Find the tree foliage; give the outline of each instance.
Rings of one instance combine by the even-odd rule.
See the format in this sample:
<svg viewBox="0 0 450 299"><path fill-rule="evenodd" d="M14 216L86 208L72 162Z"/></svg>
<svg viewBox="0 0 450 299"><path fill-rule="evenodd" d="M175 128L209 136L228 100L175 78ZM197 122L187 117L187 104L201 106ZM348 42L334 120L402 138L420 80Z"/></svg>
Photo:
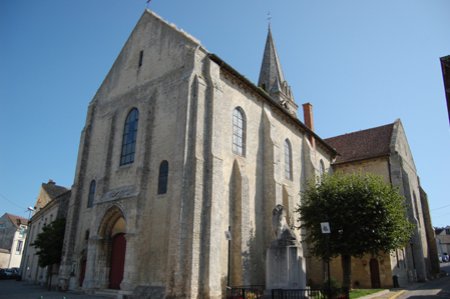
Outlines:
<svg viewBox="0 0 450 299"><path fill-rule="evenodd" d="M306 239L313 254L327 260L333 257L341 256L343 261L343 269L345 272L350 262L350 257L360 257L367 253L377 255L383 252L388 252L394 249L404 247L410 239L412 232L413 226L408 220L404 198L390 185L385 183L380 176L369 175L334 173L336 174L323 176L319 183L310 183L302 197L302 203L297 209L301 226L306 229L307 233ZM322 234L320 224L323 222L330 222L331 234ZM346 273L344 273L344 285L346 281Z"/></svg>
<svg viewBox="0 0 450 299"><path fill-rule="evenodd" d="M40 257L38 262L40 267L43 267L55 264L58 264L61 260L62 251L65 228L65 219L60 218L43 227L42 232L38 234L36 239L31 245L37 249L37 255Z"/></svg>

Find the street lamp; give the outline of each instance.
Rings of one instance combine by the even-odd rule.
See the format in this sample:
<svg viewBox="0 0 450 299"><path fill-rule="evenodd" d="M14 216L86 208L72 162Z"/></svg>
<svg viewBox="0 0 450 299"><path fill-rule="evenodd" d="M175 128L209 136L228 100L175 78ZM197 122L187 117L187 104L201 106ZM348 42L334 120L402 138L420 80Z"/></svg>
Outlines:
<svg viewBox="0 0 450 299"><path fill-rule="evenodd" d="M28 219L29 221L31 217L31 213L36 210L32 207L30 205L27 209L27 211L29 212L29 216Z"/></svg>
<svg viewBox="0 0 450 299"><path fill-rule="evenodd" d="M329 299L331 296L331 286L330 267L330 257L331 253L330 246L330 238L331 230L329 222L322 222L320 224L321 226L321 230L322 234L326 234L327 236L328 255L327 258L327 271L328 289L327 294Z"/></svg>

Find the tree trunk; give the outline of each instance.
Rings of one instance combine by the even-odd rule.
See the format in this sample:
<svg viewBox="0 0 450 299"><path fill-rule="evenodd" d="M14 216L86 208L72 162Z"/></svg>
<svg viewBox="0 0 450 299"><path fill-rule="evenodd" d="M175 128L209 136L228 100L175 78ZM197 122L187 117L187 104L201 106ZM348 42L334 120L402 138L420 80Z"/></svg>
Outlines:
<svg viewBox="0 0 450 299"><path fill-rule="evenodd" d="M50 266L47 266L47 288L50 292L51 291L51 287L52 275L52 265L48 265Z"/></svg>
<svg viewBox="0 0 450 299"><path fill-rule="evenodd" d="M345 288L350 289L351 287L351 256L349 255L341 255L341 262L343 274L343 278L342 287Z"/></svg>

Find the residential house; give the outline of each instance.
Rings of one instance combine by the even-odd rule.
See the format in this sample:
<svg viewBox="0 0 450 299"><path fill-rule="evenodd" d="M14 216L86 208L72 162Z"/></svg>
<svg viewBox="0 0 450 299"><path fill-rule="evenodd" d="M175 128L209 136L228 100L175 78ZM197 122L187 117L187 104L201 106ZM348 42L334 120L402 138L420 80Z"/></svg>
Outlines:
<svg viewBox="0 0 450 299"><path fill-rule="evenodd" d="M22 256L24 246L27 235L27 219L25 218L7 213L5 213L0 219L0 268L16 268L20 267Z"/></svg>
<svg viewBox="0 0 450 299"><path fill-rule="evenodd" d="M450 254L450 226L448 226L444 228L435 228L436 240L437 247L438 249L438 253L441 257L446 253L447 255Z"/></svg>
<svg viewBox="0 0 450 299"><path fill-rule="evenodd" d="M70 196L70 190L62 186L57 185L53 180L50 180L46 183L42 183L34 208L34 210L29 222L29 236L26 243L24 254L24 258L21 265L22 275L22 280L43 285L49 283L55 287L57 284L57 274L59 269L59 265L54 265L52 270L47 267L40 267L38 263L39 257L37 254L38 249L33 246L32 245L39 233L41 233L44 227L58 218L66 218L68 200ZM53 276L52 281L47 281L49 273Z"/></svg>

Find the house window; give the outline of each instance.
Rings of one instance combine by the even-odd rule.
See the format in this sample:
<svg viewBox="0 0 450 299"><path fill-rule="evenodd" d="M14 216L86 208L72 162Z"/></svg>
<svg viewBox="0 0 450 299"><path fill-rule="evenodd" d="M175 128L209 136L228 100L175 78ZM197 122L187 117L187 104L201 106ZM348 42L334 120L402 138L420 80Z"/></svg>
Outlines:
<svg viewBox="0 0 450 299"><path fill-rule="evenodd" d="M290 142L287 138L284 143L284 153L285 173L285 178L289 180L292 180L292 150Z"/></svg>
<svg viewBox="0 0 450 299"><path fill-rule="evenodd" d="M169 166L168 161L165 160L161 162L159 169L158 189L158 194L163 194L167 193L168 178L169 170Z"/></svg>
<svg viewBox="0 0 450 299"><path fill-rule="evenodd" d="M234 109L233 114L233 132L232 149L234 153L239 155L241 156L245 156L246 126L246 121L245 116L241 108L239 107Z"/></svg>
<svg viewBox="0 0 450 299"><path fill-rule="evenodd" d="M20 254L23 246L23 241L19 240L17 243L16 249L16 253L19 254Z"/></svg>
<svg viewBox="0 0 450 299"><path fill-rule="evenodd" d="M134 107L129 113L126 120L123 132L122 148L121 153L120 165L130 164L134 162L135 150L137 134L138 124L138 110Z"/></svg>
<svg viewBox="0 0 450 299"><path fill-rule="evenodd" d="M93 206L94 201L95 197L96 185L96 181L94 180L92 180L90 184L89 190L88 199L87 207L90 208Z"/></svg>

